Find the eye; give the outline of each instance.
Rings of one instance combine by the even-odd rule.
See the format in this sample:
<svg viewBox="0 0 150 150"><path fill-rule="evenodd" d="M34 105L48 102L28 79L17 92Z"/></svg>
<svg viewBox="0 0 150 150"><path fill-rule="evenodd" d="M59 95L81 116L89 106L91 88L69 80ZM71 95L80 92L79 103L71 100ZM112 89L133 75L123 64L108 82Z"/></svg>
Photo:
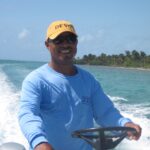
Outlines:
<svg viewBox="0 0 150 150"><path fill-rule="evenodd" d="M70 44L74 44L77 40L77 36L73 35L74 34L70 34L65 36L60 36L53 40L52 42L57 45L60 44L61 44L65 41Z"/></svg>
<svg viewBox="0 0 150 150"><path fill-rule="evenodd" d="M59 37L53 40L54 45L55 44L59 44L63 43L64 40L63 37Z"/></svg>
<svg viewBox="0 0 150 150"><path fill-rule="evenodd" d="M77 37L73 35L71 35L70 37L69 35L69 40L73 43L75 43L77 41Z"/></svg>

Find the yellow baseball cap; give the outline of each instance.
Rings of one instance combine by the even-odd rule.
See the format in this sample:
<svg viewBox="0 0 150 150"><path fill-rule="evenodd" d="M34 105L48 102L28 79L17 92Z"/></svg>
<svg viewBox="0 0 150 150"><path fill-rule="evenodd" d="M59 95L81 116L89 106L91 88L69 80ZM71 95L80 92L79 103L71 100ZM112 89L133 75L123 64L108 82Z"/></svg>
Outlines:
<svg viewBox="0 0 150 150"><path fill-rule="evenodd" d="M64 32L70 32L76 35L77 36L75 29L71 22L63 20L59 20L61 21L56 21L51 23L48 28L47 30L46 39L47 41L48 38L53 39L54 39L59 35Z"/></svg>

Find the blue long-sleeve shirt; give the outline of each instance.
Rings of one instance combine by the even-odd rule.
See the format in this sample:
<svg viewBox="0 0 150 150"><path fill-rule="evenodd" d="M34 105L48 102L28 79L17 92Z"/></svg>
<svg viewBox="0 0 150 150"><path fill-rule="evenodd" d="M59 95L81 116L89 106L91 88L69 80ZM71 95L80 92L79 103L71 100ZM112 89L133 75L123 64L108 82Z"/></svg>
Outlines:
<svg viewBox="0 0 150 150"><path fill-rule="evenodd" d="M75 130L86 128L90 128L94 126L93 119L101 126L123 126L126 122L130 122L130 120L122 116L110 100L104 93L100 85L91 74L84 70L76 66L77 74L70 76L66 76L62 74L57 72L48 66L48 64L46 64L29 74L24 81L22 87L20 106L19 115L19 122L22 130L30 145L31 150L38 144L42 142L47 142L53 146L55 150L92 150L91 146L87 144L87 143L80 139L72 138L71 133Z"/></svg>

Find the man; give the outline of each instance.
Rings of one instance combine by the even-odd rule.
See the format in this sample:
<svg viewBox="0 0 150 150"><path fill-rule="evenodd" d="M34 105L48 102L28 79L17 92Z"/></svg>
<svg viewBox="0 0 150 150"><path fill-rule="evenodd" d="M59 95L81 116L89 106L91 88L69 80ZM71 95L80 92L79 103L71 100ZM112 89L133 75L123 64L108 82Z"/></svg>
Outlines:
<svg viewBox="0 0 150 150"><path fill-rule="evenodd" d="M138 140L141 134L141 130L140 126L135 124L129 119L122 116L109 99L104 93L99 83L94 78L91 74L84 70L78 67L73 64L73 59L77 51L77 34L73 26L70 22L66 21L55 21L48 27L45 44L51 55L51 61L29 74L24 81L22 86L22 90L20 106L19 117L20 126L30 145L30 149L39 150L92 150L91 146L82 140L71 137L71 133L75 130L86 128L90 128L94 126L93 119L101 126L121 126L132 127L136 129L137 133L136 135L130 135L132 139Z"/></svg>

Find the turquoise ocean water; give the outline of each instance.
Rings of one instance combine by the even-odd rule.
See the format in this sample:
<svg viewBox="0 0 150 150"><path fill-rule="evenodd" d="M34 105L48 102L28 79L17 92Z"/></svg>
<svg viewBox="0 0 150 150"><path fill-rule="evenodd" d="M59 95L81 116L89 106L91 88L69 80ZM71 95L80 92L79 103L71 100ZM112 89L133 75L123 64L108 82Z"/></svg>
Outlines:
<svg viewBox="0 0 150 150"><path fill-rule="evenodd" d="M119 68L108 67L96 66L79 66L85 69L92 73L95 77L101 84L105 92L110 98L114 103L117 108L121 111L124 116L129 117L134 121L142 126L143 130L142 136L140 140L136 142L134 141L130 141L125 139L115 150L150 150L150 71L146 70L131 69ZM30 62L8 61L2 61L1 59L0 64L0 144L10 141L18 142L22 144L27 148L28 147L27 143L20 130L18 124L17 119L18 103L20 95L21 87L22 82L26 75L36 68L44 64L45 63L39 62Z"/></svg>

